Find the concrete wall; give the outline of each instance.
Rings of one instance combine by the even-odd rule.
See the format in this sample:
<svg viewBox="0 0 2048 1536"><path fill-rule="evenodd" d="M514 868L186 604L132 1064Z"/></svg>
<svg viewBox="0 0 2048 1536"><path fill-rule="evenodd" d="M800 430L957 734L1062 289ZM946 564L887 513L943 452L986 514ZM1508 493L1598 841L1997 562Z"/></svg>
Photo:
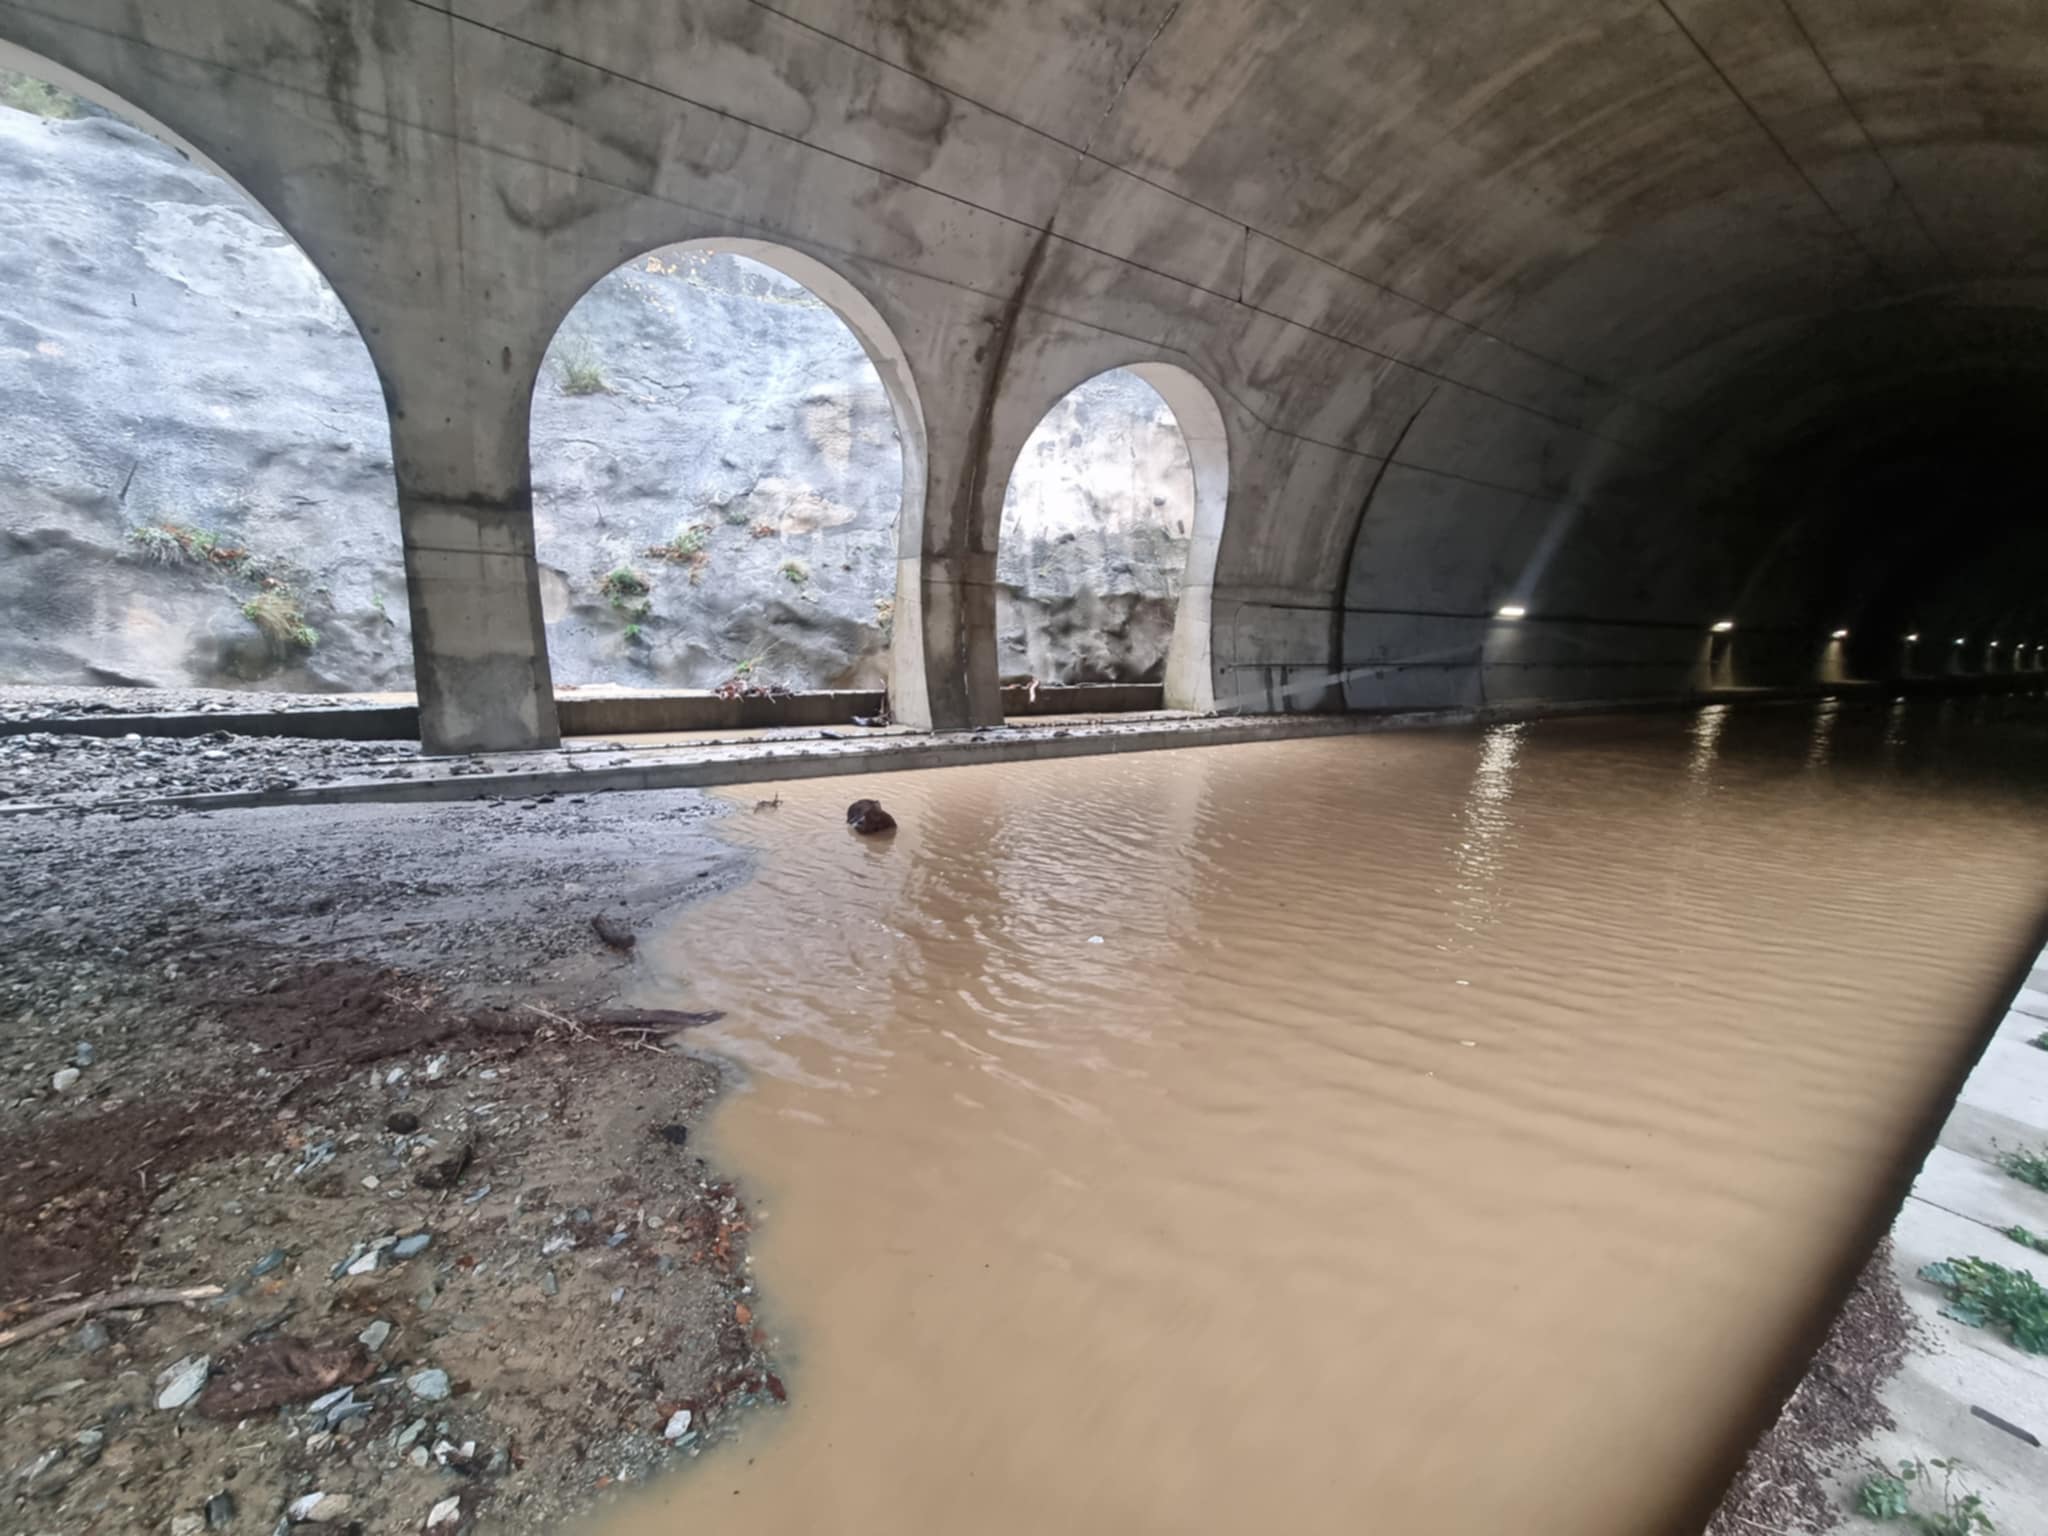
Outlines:
<svg viewBox="0 0 2048 1536"><path fill-rule="evenodd" d="M859 296L922 420L922 515L902 528L896 614L898 715L956 725L1000 717L992 584L1006 470L1039 417L1072 387L1112 366L1170 364L1216 404L1229 493L1207 580L1207 686L1217 708L1321 708L1668 691L1699 678L1711 621L1735 618L1727 681L1758 684L1818 675L1832 630L1963 633L1977 657L2047 634L2033 428L2048 379L2048 30L2010 0L1667 0L1441 0L1137 0L1108 12L1084 0L804 0L770 9L735 0L454 0L207 0L143 9L122 0L0 1L0 38L37 56L14 63L138 109L242 183L306 248L361 324L390 401L427 740L467 747L545 742L555 733L531 549L526 406L547 339L584 289L628 256L677 240L752 238L801 255Z"/></svg>

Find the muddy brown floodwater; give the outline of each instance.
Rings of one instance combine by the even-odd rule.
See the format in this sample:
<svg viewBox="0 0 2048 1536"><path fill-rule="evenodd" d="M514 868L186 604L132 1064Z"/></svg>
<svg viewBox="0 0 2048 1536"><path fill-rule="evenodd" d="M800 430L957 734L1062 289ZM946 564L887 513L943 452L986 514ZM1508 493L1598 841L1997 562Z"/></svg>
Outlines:
<svg viewBox="0 0 2048 1536"><path fill-rule="evenodd" d="M752 1077L712 1121L716 1153L767 1209L754 1249L759 1321L774 1334L790 1399L609 1523L631 1533L1365 1530L1623 1536L1696 1528L1789 1363L1859 1258L1890 1181L1984 1031L2002 982L2048 904L2048 802L2037 795L2048 709L2018 703L1770 707L1218 748L780 786L778 808L738 790L728 833L756 850L756 876L642 946L662 977L643 1001L728 1011L709 1039ZM874 793L902 822L890 840L849 836L843 806Z"/></svg>

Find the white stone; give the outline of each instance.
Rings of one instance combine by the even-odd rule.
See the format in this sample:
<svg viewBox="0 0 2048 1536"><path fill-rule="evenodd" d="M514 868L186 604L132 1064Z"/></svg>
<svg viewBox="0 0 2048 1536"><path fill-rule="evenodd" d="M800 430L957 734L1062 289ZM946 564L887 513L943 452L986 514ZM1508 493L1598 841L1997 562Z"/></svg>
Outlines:
<svg viewBox="0 0 2048 1536"><path fill-rule="evenodd" d="M74 1067L66 1067L55 1073L51 1080L52 1088L58 1092L67 1091L77 1083L81 1075L80 1071Z"/></svg>
<svg viewBox="0 0 2048 1536"><path fill-rule="evenodd" d="M210 1356L192 1356L179 1360L156 1378L159 1391L155 1401L159 1409L171 1410L181 1407L196 1397L205 1384L210 1371Z"/></svg>
<svg viewBox="0 0 2048 1536"><path fill-rule="evenodd" d="M692 1419L692 1412L687 1409L679 1409L671 1417L664 1430L664 1438L673 1441L688 1432Z"/></svg>
<svg viewBox="0 0 2048 1536"><path fill-rule="evenodd" d="M458 1494L442 1500L434 1505L427 1516L426 1525L428 1529L453 1522L459 1518L461 1513L461 1500Z"/></svg>

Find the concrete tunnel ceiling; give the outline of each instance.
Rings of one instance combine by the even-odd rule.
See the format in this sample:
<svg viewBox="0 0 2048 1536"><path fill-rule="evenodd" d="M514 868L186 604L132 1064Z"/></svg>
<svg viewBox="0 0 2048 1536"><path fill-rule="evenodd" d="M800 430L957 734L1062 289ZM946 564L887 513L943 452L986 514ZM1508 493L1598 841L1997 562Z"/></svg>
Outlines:
<svg viewBox="0 0 2048 1536"><path fill-rule="evenodd" d="M1798 680L1830 628L1913 625L1983 640L2046 640L2037 433L2048 355L2048 29L2034 0L1145 0L1104 10L1096 0L617 0L600 8L521 0L384 0L320 22L278 0L214 0L173 17L102 0L56 9L0 0L0 34L139 100L256 190L332 273L354 308L388 273L359 235L321 239L319 199L401 170L362 124L446 125L480 191L461 206L495 244L492 297L469 312L521 369L589 274L665 240L753 237L807 250L866 295L904 343L931 442L927 529L897 609L922 627L934 716L990 712L995 668L974 637L1000 512L1003 464L1060 394L1104 368L1154 362L1187 368L1223 407L1232 473L1213 589L1215 696L1226 709L1667 692L1690 675L1705 624L1733 614L1753 681ZM262 127L325 99L355 125L276 165ZM248 87L210 106L188 88L228 77ZM1523 603L1531 621L1506 638L1490 615Z"/></svg>

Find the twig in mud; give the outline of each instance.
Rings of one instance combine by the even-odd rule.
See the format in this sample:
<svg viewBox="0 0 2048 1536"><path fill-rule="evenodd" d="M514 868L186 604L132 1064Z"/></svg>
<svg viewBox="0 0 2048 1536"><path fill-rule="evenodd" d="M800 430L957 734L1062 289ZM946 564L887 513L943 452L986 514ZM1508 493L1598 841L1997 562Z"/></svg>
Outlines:
<svg viewBox="0 0 2048 1536"><path fill-rule="evenodd" d="M17 1327L0 1332L0 1350L40 1335L66 1323L102 1312L172 1304L188 1304L221 1296L224 1288L215 1284L175 1289L129 1288L105 1293L61 1306Z"/></svg>
<svg viewBox="0 0 2048 1536"><path fill-rule="evenodd" d="M525 1010L566 1028L573 1038L586 1039L593 1038L576 1020L536 1004L526 1003L519 1005Z"/></svg>

